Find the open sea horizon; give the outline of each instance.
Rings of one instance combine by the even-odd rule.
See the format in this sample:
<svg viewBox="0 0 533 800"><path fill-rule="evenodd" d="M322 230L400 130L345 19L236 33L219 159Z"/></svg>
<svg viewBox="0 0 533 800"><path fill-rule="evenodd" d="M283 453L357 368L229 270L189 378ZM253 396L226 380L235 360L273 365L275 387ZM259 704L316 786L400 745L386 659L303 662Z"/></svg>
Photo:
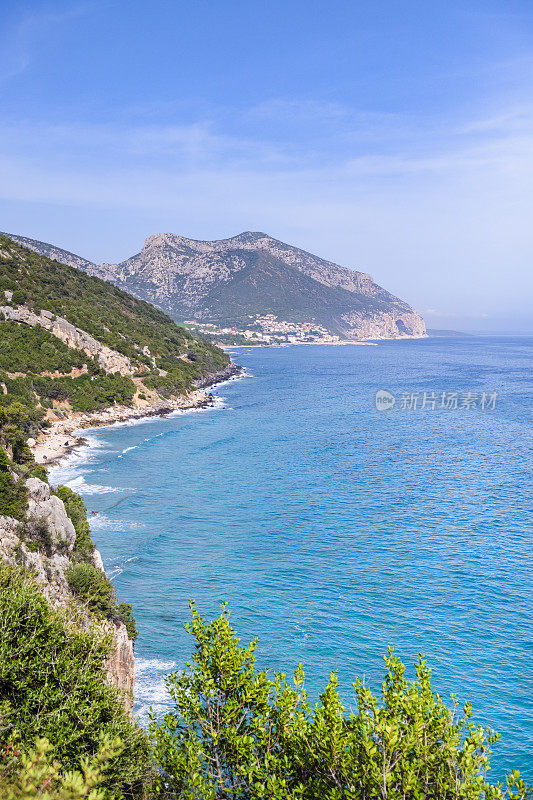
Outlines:
<svg viewBox="0 0 533 800"><path fill-rule="evenodd" d="M216 403L212 408L85 431L89 446L50 471L51 483L67 483L84 497L95 542L120 599L132 602L140 634L136 643L137 675L135 712L145 724L150 705L160 711L169 706L163 679L172 670L182 668L192 653L192 639L182 626L189 619L188 598L194 598L203 617L212 619L228 601L234 626L245 643L258 635L257 664L290 674L301 660L310 697L316 701L332 670L337 670L345 709L356 708L352 683L359 676L376 692L386 672L383 658L389 645L410 669L421 652L432 669L432 687L447 699L452 693L473 704L474 718L502 735L493 748L491 778L499 778L515 767L533 784L533 553L531 517L531 429L533 336L468 336L333 346L325 345L235 349L231 356L246 369L246 376L215 388ZM376 392L383 391L382 410L376 409Z"/></svg>

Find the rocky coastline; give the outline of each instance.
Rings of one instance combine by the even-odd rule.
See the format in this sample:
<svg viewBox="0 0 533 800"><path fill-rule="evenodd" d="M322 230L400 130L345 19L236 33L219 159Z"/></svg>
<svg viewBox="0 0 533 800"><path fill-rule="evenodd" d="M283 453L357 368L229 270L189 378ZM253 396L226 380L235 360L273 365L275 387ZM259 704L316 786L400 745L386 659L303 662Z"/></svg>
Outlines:
<svg viewBox="0 0 533 800"><path fill-rule="evenodd" d="M65 575L70 566L76 536L73 525L67 514L62 500L55 496L47 483L37 478L32 478L25 482L28 495L27 522L40 519L50 533L51 549L47 554L34 552L26 546L22 536L20 522L9 517L0 517L0 559L9 564L21 564L35 575L50 603L58 607L67 607L75 601ZM242 368L232 362L225 369L204 378L194 390L185 395L167 400L162 398L157 401L131 407L117 406L93 413L61 413L65 416L55 420L35 439L28 440L36 461L47 466L56 465L76 449L86 444L80 430L154 416L164 416L173 412L208 407L214 404L214 396L203 390L242 374ZM116 685L122 695L128 712L133 714L133 695L135 683L135 658L133 642L129 638L124 623L99 622L112 636L112 645L106 668L106 680ZM92 556L94 567L105 571L99 551L95 549ZM83 626L95 624L85 615Z"/></svg>
<svg viewBox="0 0 533 800"><path fill-rule="evenodd" d="M37 439L32 439L28 441L37 462L46 466L54 466L78 448L85 445L86 441L80 432L85 429L98 427L156 416L164 416L174 412L207 407L213 404L213 396L204 390L242 374L242 368L232 362L221 371L209 375L197 382L194 390L185 395L170 399L159 398L156 402L140 403L133 406L116 406L92 413L73 412L67 413L61 418L51 420L49 427L41 432Z"/></svg>
<svg viewBox="0 0 533 800"><path fill-rule="evenodd" d="M201 389L209 388L215 385L239 376L243 373L243 368L233 362L230 362L224 369L216 373L212 373L197 381L195 383L196 388Z"/></svg>

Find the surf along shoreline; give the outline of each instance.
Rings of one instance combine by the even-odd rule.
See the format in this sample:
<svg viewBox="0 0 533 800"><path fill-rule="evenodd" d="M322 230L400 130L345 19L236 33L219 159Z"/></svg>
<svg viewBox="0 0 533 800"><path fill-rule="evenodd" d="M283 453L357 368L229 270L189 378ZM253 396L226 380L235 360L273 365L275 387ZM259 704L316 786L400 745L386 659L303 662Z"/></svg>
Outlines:
<svg viewBox="0 0 533 800"><path fill-rule="evenodd" d="M134 406L118 405L94 412L63 412L65 416L51 422L50 426L40 432L38 438L28 441L36 462L46 467L57 467L64 460L80 448L87 446L88 442L81 433L82 431L129 421L140 421L152 417L165 417L170 413L206 408L214 405L214 397L210 392L205 390L235 378L243 376L244 372L243 368L232 362L224 370L207 376L196 384L196 388L187 394L173 399L161 399L154 403L144 403Z"/></svg>

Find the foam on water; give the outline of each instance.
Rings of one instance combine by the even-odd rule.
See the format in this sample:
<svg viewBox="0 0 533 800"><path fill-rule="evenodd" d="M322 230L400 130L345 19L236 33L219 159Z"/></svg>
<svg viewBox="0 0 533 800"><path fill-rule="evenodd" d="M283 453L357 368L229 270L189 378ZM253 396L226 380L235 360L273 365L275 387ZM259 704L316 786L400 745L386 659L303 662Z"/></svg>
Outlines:
<svg viewBox="0 0 533 800"><path fill-rule="evenodd" d="M94 435L81 430L73 432L73 436L82 436L87 443L75 449L61 460L61 463L49 467L49 480L52 485L64 484L79 474L80 470L99 458L101 453L97 452L103 448L103 442Z"/></svg>
<svg viewBox="0 0 533 800"><path fill-rule="evenodd" d="M127 565L137 561L139 557L133 556L129 558L123 559L121 563L115 564L110 564L104 563L106 573L111 580L115 579L126 569Z"/></svg>
<svg viewBox="0 0 533 800"><path fill-rule="evenodd" d="M144 521L126 520L115 517L109 517L101 512L96 515L89 515L90 526L92 531L104 531L113 533L120 533L135 530L146 529L146 524Z"/></svg>
<svg viewBox="0 0 533 800"><path fill-rule="evenodd" d="M134 714L142 725L146 727L149 721L150 710L160 713L169 710L173 704L169 696L165 681L168 674L172 672L176 665L174 661L166 661L158 659L136 657L136 674Z"/></svg>
<svg viewBox="0 0 533 800"><path fill-rule="evenodd" d="M94 484L87 483L84 477L79 475L67 481L66 480L65 485L83 496L88 496L98 494L118 493L119 492L128 491L128 487L117 487Z"/></svg>

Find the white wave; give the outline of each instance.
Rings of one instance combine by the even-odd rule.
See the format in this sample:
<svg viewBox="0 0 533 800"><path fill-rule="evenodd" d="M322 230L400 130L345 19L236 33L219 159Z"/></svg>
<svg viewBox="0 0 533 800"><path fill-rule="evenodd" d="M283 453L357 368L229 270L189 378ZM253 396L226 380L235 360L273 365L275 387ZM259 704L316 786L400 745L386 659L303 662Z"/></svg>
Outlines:
<svg viewBox="0 0 533 800"><path fill-rule="evenodd" d="M167 415L170 418L196 413L204 413L207 411L215 409L215 410L221 407L218 402L219 398L215 396L211 405L192 408L182 409L176 409Z"/></svg>
<svg viewBox="0 0 533 800"><path fill-rule="evenodd" d="M239 374L231 376L231 377L216 384L212 387L212 391L215 392L219 390L222 387L230 383L241 380L247 378L254 378L253 374L249 372L245 367Z"/></svg>
<svg viewBox="0 0 533 800"><path fill-rule="evenodd" d="M182 416L187 414L198 413L204 410L203 408L192 408L190 409L176 409L170 412L165 416L168 418L173 418Z"/></svg>
<svg viewBox="0 0 533 800"><path fill-rule="evenodd" d="M113 580L122 574L123 570L123 568L117 568L115 569L107 569L106 572L107 577L112 581Z"/></svg>
<svg viewBox="0 0 533 800"><path fill-rule="evenodd" d="M88 495L112 493L118 493L124 491L134 491L127 487L116 487L94 484L88 484L83 476L78 476L68 481L67 481L65 485L83 495Z"/></svg>
<svg viewBox="0 0 533 800"><path fill-rule="evenodd" d="M118 564L110 565L105 567L106 573L110 580L112 580L121 574L125 569L127 564L138 560L138 556L133 556L129 558Z"/></svg>
<svg viewBox="0 0 533 800"><path fill-rule="evenodd" d="M170 672L176 664L174 661L164 661L154 658L145 658L137 657L135 665L135 670L137 679L142 674L148 672L152 673L155 671L163 671Z"/></svg>
<svg viewBox="0 0 533 800"><path fill-rule="evenodd" d="M135 707L134 712L141 725L148 725L150 708L157 712L168 711L173 703L167 691L165 680L167 676L176 665L174 661L166 661L155 659L136 657Z"/></svg>
<svg viewBox="0 0 533 800"><path fill-rule="evenodd" d="M142 522L118 519L111 519L103 514L99 513L95 515L89 515L90 528L94 531L104 530L119 533L126 532L130 530L136 530L143 529L147 526Z"/></svg>
<svg viewBox="0 0 533 800"><path fill-rule="evenodd" d="M52 485L56 485L63 484L72 479L72 476L77 474L81 468L95 461L100 457L100 453L94 451L101 449L105 444L101 441L97 440L96 437L85 435L85 431L77 431L74 435L83 435L87 443L77 448L63 458L60 463L54 465L49 468L49 480Z"/></svg>

